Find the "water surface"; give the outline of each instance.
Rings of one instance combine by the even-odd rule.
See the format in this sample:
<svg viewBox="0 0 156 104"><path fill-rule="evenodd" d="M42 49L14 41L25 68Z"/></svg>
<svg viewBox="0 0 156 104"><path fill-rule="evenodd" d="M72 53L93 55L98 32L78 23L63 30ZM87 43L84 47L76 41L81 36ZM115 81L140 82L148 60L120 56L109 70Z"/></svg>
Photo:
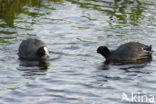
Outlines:
<svg viewBox="0 0 156 104"><path fill-rule="evenodd" d="M119 104L136 103L133 101L122 101L122 97L123 93L127 94L130 99L132 93L138 94L138 96L147 95L145 96L155 95L155 102L142 102L139 104L154 104L156 101L156 72L155 68L156 64L156 54L154 51L152 61L148 63L138 64L116 65L104 65L103 63L105 59L100 55L95 53L98 46L105 45L111 49L115 49L122 44L131 41L135 41L154 46L152 50L156 50L156 7L156 0L6 0L8 1L0 0L0 71L0 102L3 104L8 104L12 103L19 104L91 104ZM17 55L19 44L28 37L34 37L43 40L47 45L50 51L51 58L44 63L25 61L19 60Z"/></svg>

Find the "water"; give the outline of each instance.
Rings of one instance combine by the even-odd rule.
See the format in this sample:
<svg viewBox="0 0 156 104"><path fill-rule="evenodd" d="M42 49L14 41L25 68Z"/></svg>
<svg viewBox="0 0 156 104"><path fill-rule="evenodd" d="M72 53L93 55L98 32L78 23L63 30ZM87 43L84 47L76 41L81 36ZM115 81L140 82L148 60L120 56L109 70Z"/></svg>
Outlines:
<svg viewBox="0 0 156 104"><path fill-rule="evenodd" d="M136 41L153 46L153 50L156 50L155 41L156 43L156 7L156 0L5 0L0 0L0 71L0 103L4 104L68 104L134 104L138 103L140 104L154 104L156 101L156 78L155 80L156 72L155 68L156 66L156 54L154 51L152 62L140 64L116 65L111 64L109 65L104 65L103 63L105 59L100 55L95 53L98 46L102 45L106 45L111 49L115 49L121 44L131 41ZM34 37L43 40L49 48L51 57L48 61L44 63L24 61L19 60L17 54L19 45L23 39L29 38L27 37ZM131 95L133 92L138 98L144 95L148 97L148 100L153 95L155 99L151 102L145 100L142 102L138 100L137 101L133 100ZM129 101L121 100L125 93L129 99Z"/></svg>

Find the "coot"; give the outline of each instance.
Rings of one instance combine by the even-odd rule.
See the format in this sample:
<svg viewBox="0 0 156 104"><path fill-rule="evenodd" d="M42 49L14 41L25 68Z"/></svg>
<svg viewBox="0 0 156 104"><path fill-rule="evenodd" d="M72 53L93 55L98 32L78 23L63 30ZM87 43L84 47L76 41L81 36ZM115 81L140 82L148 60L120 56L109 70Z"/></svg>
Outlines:
<svg viewBox="0 0 156 104"><path fill-rule="evenodd" d="M29 38L27 39L22 41L22 42L19 47L18 52L18 56L23 59L32 60L44 60L48 58L49 56L49 52L47 48L45 43L42 41L38 39L33 38Z"/></svg>
<svg viewBox="0 0 156 104"><path fill-rule="evenodd" d="M143 44L138 42L130 42L125 44L124 44L120 46L115 50L111 51L105 46L102 46L98 47L97 52L98 53L105 57L106 58L106 62L137 62L138 60L142 60L151 59L152 52L151 48L152 50L152 46L151 45L149 46Z"/></svg>

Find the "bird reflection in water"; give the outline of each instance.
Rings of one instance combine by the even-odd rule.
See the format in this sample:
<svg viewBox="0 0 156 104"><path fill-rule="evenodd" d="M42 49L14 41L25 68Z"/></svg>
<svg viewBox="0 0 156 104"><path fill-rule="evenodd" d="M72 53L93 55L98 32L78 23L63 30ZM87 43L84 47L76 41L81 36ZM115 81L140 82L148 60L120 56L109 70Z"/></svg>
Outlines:
<svg viewBox="0 0 156 104"><path fill-rule="evenodd" d="M125 62L121 63L120 61L120 63L116 63L106 64L105 60L103 63L103 64L97 67L99 70L109 70L111 66L112 67L117 68L117 69L124 70L126 72L132 72L141 73L148 74L147 70L146 72L145 72L139 69L142 69L148 65L148 63L149 65L152 60L152 58L151 58L147 60L140 60L136 62L131 63L133 62Z"/></svg>
<svg viewBox="0 0 156 104"><path fill-rule="evenodd" d="M19 67L17 69L24 72L23 76L31 76L42 75L46 75L46 72L50 69L50 65L47 60L34 61L22 60L20 58L19 62L20 61Z"/></svg>

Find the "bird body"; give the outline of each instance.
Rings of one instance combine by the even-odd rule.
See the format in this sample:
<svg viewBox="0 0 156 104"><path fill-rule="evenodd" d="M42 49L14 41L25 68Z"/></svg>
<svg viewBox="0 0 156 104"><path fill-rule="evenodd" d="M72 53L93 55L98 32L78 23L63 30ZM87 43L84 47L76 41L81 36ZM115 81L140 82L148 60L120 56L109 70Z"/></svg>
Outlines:
<svg viewBox="0 0 156 104"><path fill-rule="evenodd" d="M134 62L138 60L151 58L152 51L151 48L153 47L149 46L148 46L138 42L131 42L124 44L120 46L115 50L111 51L106 47L105 46L101 46L97 49L97 53L99 53L105 57L106 59L106 61L113 62L118 62L125 61Z"/></svg>
<svg viewBox="0 0 156 104"><path fill-rule="evenodd" d="M28 38L27 40L23 40L19 47L18 54L19 57L24 59L35 60L45 59L49 57L49 53L45 43L42 41L38 39L32 38Z"/></svg>

